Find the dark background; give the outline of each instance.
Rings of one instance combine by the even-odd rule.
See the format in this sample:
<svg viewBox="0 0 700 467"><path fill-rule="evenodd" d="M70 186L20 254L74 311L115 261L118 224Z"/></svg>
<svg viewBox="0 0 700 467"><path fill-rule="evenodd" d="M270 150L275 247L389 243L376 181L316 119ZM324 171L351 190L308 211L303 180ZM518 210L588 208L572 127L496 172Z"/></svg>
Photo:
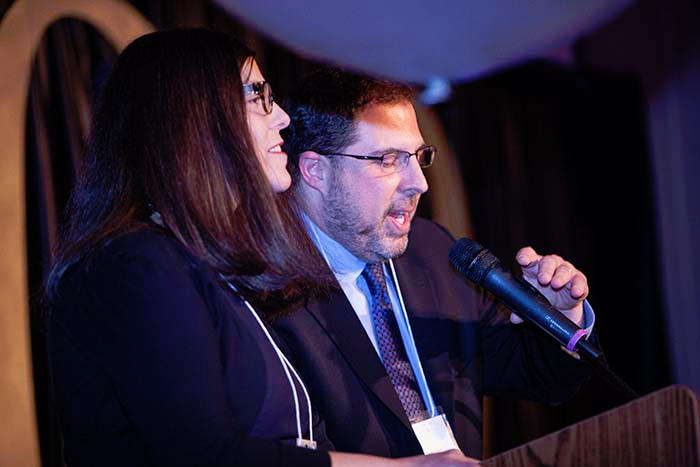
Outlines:
<svg viewBox="0 0 700 467"><path fill-rule="evenodd" d="M507 263L519 247L529 244L541 252L557 252L586 273L592 290L589 299L597 314L596 330L612 368L642 395L684 378L674 374L673 324L671 317L681 313L694 314L697 307L677 310L669 296L669 263L663 253L673 241L665 228L685 214L693 232L700 232L693 202L683 215L667 208L659 188L676 180L661 172L656 148L670 137L655 130L656 112L668 98L663 94L679 68L691 71L684 74L681 96L699 102L698 66L686 66L685 57L698 57L698 3L682 0L664 3L641 0L604 28L588 33L573 45L566 62L538 59L485 75L476 81L455 84L453 98L434 107L461 168L474 237ZM28 267L32 309L32 345L42 461L45 466L61 465L60 443L47 385L44 339L38 299L63 208L81 160L83 138L88 130L91 108L117 53L91 26L74 19L62 19L48 29L37 53L28 103L26 139ZM130 2L158 28L201 26L226 31L244 39L257 53L258 62L281 100L314 64L261 37L206 0L146 1ZM618 405L621 401L606 384L592 379L574 400L555 408L520 401L492 400L487 403L486 452L492 455ZM421 213L430 218L430 192L421 201ZM689 167L698 167L696 147L690 147ZM699 126L685 115L678 125L686 129ZM681 351L697 355L697 342ZM690 261L698 262L695 250L685 252ZM0 2L2 13L12 2ZM656 15L667 15L651 24Z"/></svg>

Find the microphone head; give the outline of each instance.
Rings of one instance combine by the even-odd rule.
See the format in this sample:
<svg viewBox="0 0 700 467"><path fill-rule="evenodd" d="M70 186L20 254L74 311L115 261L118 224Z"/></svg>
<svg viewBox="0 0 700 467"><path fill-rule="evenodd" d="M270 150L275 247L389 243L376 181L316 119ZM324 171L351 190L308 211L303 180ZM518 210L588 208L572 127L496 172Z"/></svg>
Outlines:
<svg viewBox="0 0 700 467"><path fill-rule="evenodd" d="M501 266L499 260L488 250L476 242L466 238L462 238L454 243L449 252L449 261L454 268L476 284L481 285L489 272L495 267Z"/></svg>

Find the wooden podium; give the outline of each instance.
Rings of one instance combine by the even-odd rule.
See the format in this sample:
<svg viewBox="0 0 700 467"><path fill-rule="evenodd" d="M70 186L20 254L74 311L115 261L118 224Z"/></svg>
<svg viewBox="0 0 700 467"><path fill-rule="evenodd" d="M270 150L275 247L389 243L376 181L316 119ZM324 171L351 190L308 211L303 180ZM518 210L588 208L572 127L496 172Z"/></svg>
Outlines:
<svg viewBox="0 0 700 467"><path fill-rule="evenodd" d="M700 467L700 411L697 397L690 388L680 386L671 386L579 423L483 461L482 466L494 467L599 466L624 467L655 466Z"/></svg>

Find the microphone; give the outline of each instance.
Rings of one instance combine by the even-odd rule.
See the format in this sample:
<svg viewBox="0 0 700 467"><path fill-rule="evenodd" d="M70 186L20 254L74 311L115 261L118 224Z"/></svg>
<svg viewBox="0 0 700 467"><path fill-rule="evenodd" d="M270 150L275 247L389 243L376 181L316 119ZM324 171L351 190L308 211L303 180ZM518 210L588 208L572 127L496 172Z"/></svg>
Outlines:
<svg viewBox="0 0 700 467"><path fill-rule="evenodd" d="M498 259L489 250L469 239L463 238L455 242L449 252L449 261L455 269L469 280L491 292L509 308L519 316L539 327L556 340L570 352L582 351L589 357L596 359L603 354L600 350L582 338L586 335L586 331L580 328L563 314L553 307L543 295L528 283L514 276L503 267Z"/></svg>

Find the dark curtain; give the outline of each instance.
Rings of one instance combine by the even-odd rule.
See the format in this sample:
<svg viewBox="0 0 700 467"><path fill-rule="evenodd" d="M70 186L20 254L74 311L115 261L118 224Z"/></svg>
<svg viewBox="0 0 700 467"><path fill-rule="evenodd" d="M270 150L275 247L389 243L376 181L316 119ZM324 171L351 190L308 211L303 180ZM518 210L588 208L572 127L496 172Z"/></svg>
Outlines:
<svg viewBox="0 0 700 467"><path fill-rule="evenodd" d="M508 264L519 246L530 244L542 252L558 252L588 274L592 292L590 299L599 317L596 328L613 368L637 390L645 393L668 383L663 324L658 295L655 244L643 110L636 81L628 76L616 76L589 70L572 70L541 61L456 87L453 100L436 108L456 153L460 158L477 239ZM49 29L37 53L28 105L27 132L27 233L35 386L42 461L45 466L62 466L60 438L50 400L40 302L40 288L49 266L62 211L80 163L83 141L89 126L92 106L116 54L96 31L77 20L61 20ZM159 29L183 26L203 26L236 34L252 47L265 74L281 101L313 64L255 34L208 1L133 0L132 4ZM613 406L617 401L604 384L592 381L577 399L556 409L504 400L494 401L495 420L489 433L489 452L496 453ZM427 200L423 200L421 213L430 214Z"/></svg>
<svg viewBox="0 0 700 467"><path fill-rule="evenodd" d="M633 77L570 67L543 61L530 63L456 88L455 97L437 108L460 161L468 195L476 239L493 251L502 261L515 269L514 254L522 246L531 245L540 253L558 253L587 274L591 292L589 299L598 317L595 328L613 370L642 394L669 384L663 313L661 307L650 168L642 94L637 80ZM575 400L555 409L536 404L502 400L493 401L493 423L489 447L492 455L617 405L621 400L603 383L593 379Z"/></svg>

